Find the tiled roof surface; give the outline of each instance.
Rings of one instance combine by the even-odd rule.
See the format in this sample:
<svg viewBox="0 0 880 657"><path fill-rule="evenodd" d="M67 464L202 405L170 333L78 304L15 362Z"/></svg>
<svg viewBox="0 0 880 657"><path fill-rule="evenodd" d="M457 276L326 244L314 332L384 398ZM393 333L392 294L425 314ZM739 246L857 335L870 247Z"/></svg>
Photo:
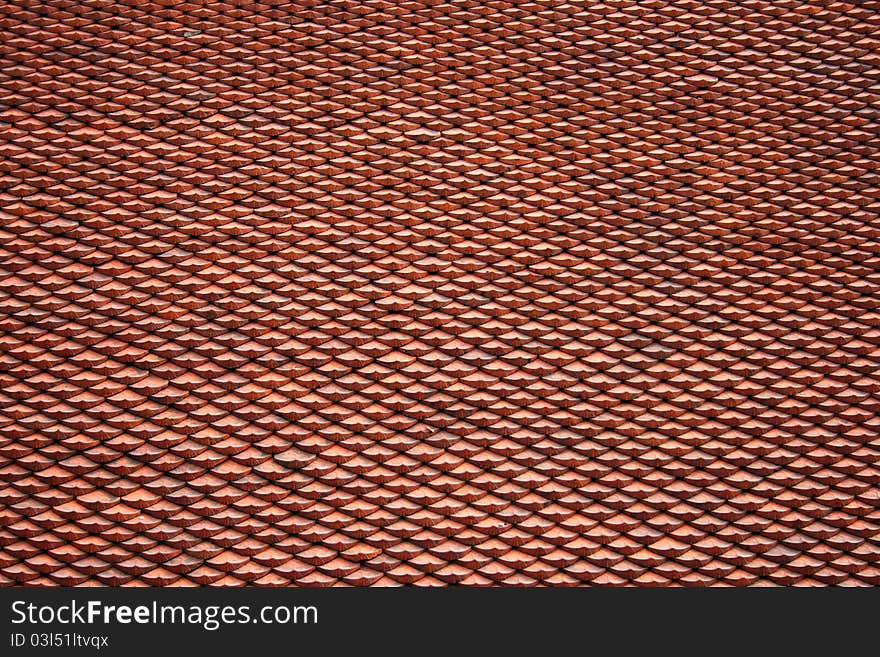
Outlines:
<svg viewBox="0 0 880 657"><path fill-rule="evenodd" d="M221 585L447 585L880 584L880 131L880 3L785 0L606 0L598 2L429 1L191 2L17 0L0 4L0 584Z"/></svg>

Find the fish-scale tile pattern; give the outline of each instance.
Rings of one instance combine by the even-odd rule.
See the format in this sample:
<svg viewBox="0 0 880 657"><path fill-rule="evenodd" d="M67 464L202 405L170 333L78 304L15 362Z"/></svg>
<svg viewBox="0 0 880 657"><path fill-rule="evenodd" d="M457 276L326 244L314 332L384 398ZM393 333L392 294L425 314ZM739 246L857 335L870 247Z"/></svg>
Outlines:
<svg viewBox="0 0 880 657"><path fill-rule="evenodd" d="M248 2L108 0L13 0L0 4L0 585L752 585L880 585L880 3L788 0L611 0L551 3L474 0Z"/></svg>

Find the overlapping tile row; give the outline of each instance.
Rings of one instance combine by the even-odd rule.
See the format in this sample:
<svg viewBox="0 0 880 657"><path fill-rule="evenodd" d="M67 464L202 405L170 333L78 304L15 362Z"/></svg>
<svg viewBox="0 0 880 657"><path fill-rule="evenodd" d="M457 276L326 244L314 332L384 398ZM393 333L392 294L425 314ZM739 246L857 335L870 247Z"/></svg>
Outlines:
<svg viewBox="0 0 880 657"><path fill-rule="evenodd" d="M78 585L880 585L880 132L880 3L786 0L630 0L559 3L479 1L184 2L17 0L0 4L0 585Z"/></svg>

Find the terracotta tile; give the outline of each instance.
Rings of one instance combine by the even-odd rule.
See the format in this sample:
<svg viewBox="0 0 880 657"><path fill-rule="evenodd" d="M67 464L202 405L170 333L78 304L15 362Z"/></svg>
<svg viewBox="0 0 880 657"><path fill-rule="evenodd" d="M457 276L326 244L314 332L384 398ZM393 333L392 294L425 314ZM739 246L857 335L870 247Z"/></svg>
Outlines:
<svg viewBox="0 0 880 657"><path fill-rule="evenodd" d="M491 58L465 41L499 19L494 6L398 8L368 1L371 22L344 14L316 19L295 7L277 9L292 29L273 36L282 51L309 30L314 62L284 57L231 90L216 72L264 56L265 11L204 6L199 17L218 38L182 37L183 9L148 3L120 10L125 22L95 48L111 51L124 41L131 65L111 78L73 58L54 58L48 75L43 44L92 43L93 18L52 8L39 17L13 4L0 21L13 66L0 67L0 359L0 585L529 586L878 585L880 513L878 300L876 191L865 183L878 161L867 109L880 101L866 80L876 18L872 9L827 7L810 15L760 0L741 7L667 16L675 7L564 7L565 31L550 29L557 17L525 4L509 27L517 46ZM823 54L823 75L836 78L835 90L789 70L805 50L778 35L791 33ZM143 44L158 41L192 55L163 62L161 76L191 80L189 85L139 84L158 65ZM399 51L383 49L383 20L421 50L419 62L388 73ZM722 64L699 54L672 57L681 29L727 56ZM733 24L764 25L745 50L726 30ZM585 33L615 47L584 55ZM354 43L352 63L337 62L342 36ZM437 64L460 73L453 83L435 72ZM364 99L379 88L394 104Z"/></svg>

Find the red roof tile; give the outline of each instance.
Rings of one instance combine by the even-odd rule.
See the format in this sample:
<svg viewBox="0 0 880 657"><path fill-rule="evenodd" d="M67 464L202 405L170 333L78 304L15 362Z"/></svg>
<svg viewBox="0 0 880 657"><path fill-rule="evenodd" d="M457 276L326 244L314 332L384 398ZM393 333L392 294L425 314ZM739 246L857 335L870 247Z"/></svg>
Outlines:
<svg viewBox="0 0 880 657"><path fill-rule="evenodd" d="M13 0L0 13L0 585L507 585L880 585L880 279L876 120L880 15L871 4L776 2L519 3L504 8L462 0L397 7L371 0L360 10L312 3L74 4L51 1L40 6Z"/></svg>

